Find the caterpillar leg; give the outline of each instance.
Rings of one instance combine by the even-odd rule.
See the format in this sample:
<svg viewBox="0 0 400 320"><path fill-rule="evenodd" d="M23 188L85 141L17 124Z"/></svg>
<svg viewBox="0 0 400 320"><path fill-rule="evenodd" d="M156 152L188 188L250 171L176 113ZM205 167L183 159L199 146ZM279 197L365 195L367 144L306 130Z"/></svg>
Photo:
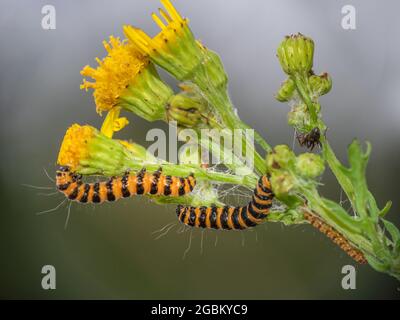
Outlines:
<svg viewBox="0 0 400 320"><path fill-rule="evenodd" d="M274 196L271 190L270 183L267 176L262 176L259 181L256 187L251 201L245 206L234 207L230 206L219 207L213 206L208 207L202 206L201 207L185 206L179 205L176 210L179 221L189 226L203 228L208 228L230 230L241 230L256 226L257 225L263 223L269 212L272 202Z"/></svg>
<svg viewBox="0 0 400 320"><path fill-rule="evenodd" d="M166 175L162 174L161 168L153 173L148 173L145 168L141 170L136 174L126 172L123 176L113 177L106 181L91 183L83 183L81 175L71 172L70 168L65 166L59 168L56 173L56 185L58 190L71 200L77 201L83 203L101 203L105 201L115 201L119 199L137 195L160 195L176 197L185 195L193 190L196 184L195 178L191 175L185 178Z"/></svg>

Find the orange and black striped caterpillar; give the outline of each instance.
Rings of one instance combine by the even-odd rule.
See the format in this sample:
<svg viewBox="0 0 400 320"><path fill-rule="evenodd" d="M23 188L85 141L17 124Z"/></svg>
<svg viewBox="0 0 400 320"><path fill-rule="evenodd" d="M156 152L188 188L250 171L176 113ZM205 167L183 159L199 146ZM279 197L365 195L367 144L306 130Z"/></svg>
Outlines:
<svg viewBox="0 0 400 320"><path fill-rule="evenodd" d="M352 245L350 243L342 234L332 227L330 226L318 217L308 212L304 212L304 218L313 226L329 238L345 252L358 263L363 264L368 263L363 253Z"/></svg>
<svg viewBox="0 0 400 320"><path fill-rule="evenodd" d="M166 175L162 174L161 168L153 173L147 173L145 168L135 174L127 172L122 176L118 177L112 177L107 181L92 183L83 183L81 175L70 171L69 167L63 166L58 169L56 173L56 183L57 189L65 194L68 199L84 203L102 203L105 201L115 201L121 198L125 198L135 195L159 195L175 197L184 195L191 192L195 186L196 181L192 174L185 178Z"/></svg>
<svg viewBox="0 0 400 320"><path fill-rule="evenodd" d="M180 221L185 224L192 227L209 228L231 230L241 230L255 226L263 222L268 215L274 197L268 177L264 175L260 178L256 187L251 201L246 206L238 207L229 206L219 207L213 206L209 207L178 206L176 212ZM305 211L304 218L313 226L329 238L358 263L362 264L367 262L362 252L354 247L343 235L318 217Z"/></svg>
<svg viewBox="0 0 400 320"><path fill-rule="evenodd" d="M239 207L229 206L219 207L213 206L207 207L203 206L199 207L178 205L176 212L179 220L186 225L194 227L233 230L240 230L252 227L262 223L268 215L274 196L271 190L271 186L268 177L264 175L259 180L251 200L246 206L237 206Z"/></svg>

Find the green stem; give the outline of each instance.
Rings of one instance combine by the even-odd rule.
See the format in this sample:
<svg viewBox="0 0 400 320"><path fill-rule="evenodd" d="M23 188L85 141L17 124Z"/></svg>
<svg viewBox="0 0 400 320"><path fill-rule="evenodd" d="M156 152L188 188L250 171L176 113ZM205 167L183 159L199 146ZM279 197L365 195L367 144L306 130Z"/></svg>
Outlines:
<svg viewBox="0 0 400 320"><path fill-rule="evenodd" d="M221 118L224 127L232 130L235 129L249 129L250 127L242 122L234 112L234 108L228 96L227 92L222 92L210 84L206 72L202 66L199 66L198 70L194 74L192 81L196 84L207 100L216 109L217 113ZM266 168L264 158L259 153L254 150L255 167L260 174L264 174L266 172ZM267 151L271 150L271 148L267 142L263 139L261 135L255 132L255 140ZM246 140L244 140L244 144L246 144Z"/></svg>
<svg viewBox="0 0 400 320"><path fill-rule="evenodd" d="M316 109L314 104L310 96L310 91L308 83L308 79L306 76L298 74L294 74L296 75L291 76L291 78L294 82L298 93L300 97L307 106L311 119L313 126L317 126L318 122L318 118Z"/></svg>
<svg viewBox="0 0 400 320"><path fill-rule="evenodd" d="M259 175L265 174L266 170L266 166L264 158L262 158L260 154L255 150L253 144L251 143L247 143L249 142L246 136L247 135L242 134L242 149L240 153L234 150L233 155L237 159L238 159L244 155L242 154L246 154L246 146L250 146L250 151L247 152L252 153L253 153L254 157L254 165ZM213 128L221 130L225 128L221 123L212 118L207 118L209 125ZM240 161L242 166L244 166L244 162ZM238 118L234 121L241 122ZM216 146L214 146L214 148L218 148L220 150L221 149ZM204 118L207 115L203 115ZM253 134L256 134L255 130Z"/></svg>
<svg viewBox="0 0 400 320"><path fill-rule="evenodd" d="M240 185L245 186L250 188L254 187L256 182L256 178L251 176L240 176L218 172L212 171L195 166L180 164L161 164L164 174L168 175L179 176L186 176L192 173L195 175L196 179L200 181L203 180L209 181L217 183L224 183L229 184ZM150 164L145 167L150 171L155 171L161 166L159 165Z"/></svg>

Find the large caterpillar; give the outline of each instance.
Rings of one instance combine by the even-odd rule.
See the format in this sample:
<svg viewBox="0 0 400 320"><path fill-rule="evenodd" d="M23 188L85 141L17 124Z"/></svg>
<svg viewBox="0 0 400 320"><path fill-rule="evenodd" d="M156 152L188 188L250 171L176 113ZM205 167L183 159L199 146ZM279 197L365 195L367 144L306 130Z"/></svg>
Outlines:
<svg viewBox="0 0 400 320"><path fill-rule="evenodd" d="M271 190L271 186L268 177L264 175L259 180L251 200L246 206L238 207L230 206L218 207L214 206L208 207L203 206L199 207L178 205L176 212L179 220L186 225L194 227L233 230L231 229L240 230L253 227L263 222L267 216L272 205L272 201L274 196Z"/></svg>
<svg viewBox="0 0 400 320"><path fill-rule="evenodd" d="M118 177L112 177L107 181L92 183L83 183L81 175L70 171L70 167L59 167L56 173L56 183L57 189L65 194L68 199L84 203L102 203L105 201L115 201L121 198L125 198L135 195L142 195L146 194L153 195L161 195L175 197L184 195L192 191L195 186L196 182L195 178L191 175L185 178L166 175L162 174L161 168L153 173L147 173L145 168L135 174L127 172L122 176Z"/></svg>
<svg viewBox="0 0 400 320"><path fill-rule="evenodd" d="M264 221L268 214L274 197L268 177L264 175L259 180L251 200L246 206L238 207L229 206L219 207L214 206L208 207L203 206L199 207L178 205L176 212L179 220L183 223L192 227L209 228L231 230L241 230L256 226ZM303 217L313 226L329 238L358 263L363 264L367 262L362 252L351 245L349 241L339 232L318 217L310 213L306 212Z"/></svg>
<svg viewBox="0 0 400 320"><path fill-rule="evenodd" d="M304 212L304 218L313 226L329 238L345 252L358 263L363 264L368 263L363 253L352 245L350 243L347 239L344 238L342 234L332 227L330 226L318 217L308 212Z"/></svg>

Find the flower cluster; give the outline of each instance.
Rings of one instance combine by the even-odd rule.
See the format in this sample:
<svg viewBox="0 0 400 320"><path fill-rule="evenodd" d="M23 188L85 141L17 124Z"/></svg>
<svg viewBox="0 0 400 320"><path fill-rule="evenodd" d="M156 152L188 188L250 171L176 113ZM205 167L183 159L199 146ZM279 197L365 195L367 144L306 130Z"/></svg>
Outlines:
<svg viewBox="0 0 400 320"><path fill-rule="evenodd" d="M156 171L161 166L166 175L181 177L193 174L198 182L196 189L188 195L177 199L169 197L153 198L160 203L172 203L201 206L224 205L219 198L217 183L240 185L252 189L260 176L268 175L270 183L268 194L275 194L277 205L271 211L267 221L278 221L288 224L307 222L316 225L344 248L353 247L361 253L376 270L387 272L400 280L400 231L382 216L390 209L390 203L380 210L367 186L366 170L370 149L364 152L357 140L350 145L348 154L349 166L344 166L336 157L326 138L326 126L322 119L319 98L331 90L332 80L326 72L316 76L313 70L314 41L300 33L285 38L276 52L282 68L287 77L276 94L277 101L289 102L292 108L288 115L288 122L297 132L297 137L301 145L312 149L318 145L322 150L322 154L304 153L296 156L288 146L279 145L273 148L254 130L254 139L265 154L260 154L255 148L253 136L240 135L239 144L228 145L230 136L222 138L217 131L224 131L231 135L234 129L242 130L251 128L240 120L229 98L228 91L228 79L219 56L196 39L189 26L189 20L181 16L169 0L160 0L165 9L159 9L159 16L153 13L152 17L161 30L153 38L137 27L125 25L123 29L126 40L111 36L103 44L108 54L102 59L96 58L97 67L85 66L81 71L83 79L81 90L92 90L97 113L106 115L100 130L88 125L73 124L66 132L59 152L57 163L81 175L101 175L108 176L121 175L128 171L137 171L144 168ZM195 148L183 150L180 164L174 164L155 157L138 143L113 138L114 134L129 124L127 116L121 116L121 112L134 114L148 121L175 121L181 134L185 133L189 141L193 133L207 132L206 138L200 138L201 151ZM320 183L318 179L327 165L332 170L352 206L354 217L336 203L321 196L317 189ZM205 160L215 151L225 159L231 157L232 161L219 162L214 168L209 168ZM177 80L179 89L175 90L160 77L158 68L164 69ZM244 163L244 154L254 156L250 166ZM390 235L389 239L382 228L382 223Z"/></svg>
<svg viewBox="0 0 400 320"><path fill-rule="evenodd" d="M96 58L97 67L86 65L80 72L84 78L80 88L87 91L92 89L96 110L101 116L103 112L107 113L99 132L94 127L73 125L66 133L58 160L59 165L68 165L80 172L105 172L100 167L93 164L94 157L98 161L99 149L91 148L93 140L111 143L114 133L129 125L128 117L121 117L121 112L131 112L148 121L177 121L179 128L189 127L196 128L211 127L219 121L225 107L217 103L220 112L210 101L220 101L220 97L227 99L227 78L221 61L218 55L196 40L189 27L189 21L178 13L169 0L160 0L165 9L159 9L160 16L153 14L153 19L161 29L160 33L152 38L140 29L130 26L122 27L127 39L110 36L108 41L102 42L107 54L103 59ZM180 91L176 92L158 75L157 67L163 68L178 80ZM113 147L128 149L131 145L118 143ZM120 170L119 164L114 168L114 172ZM89 132L96 139L88 139ZM87 159L92 159L89 166Z"/></svg>
<svg viewBox="0 0 400 320"><path fill-rule="evenodd" d="M310 153L303 153L296 157L292 150L287 145L277 145L267 157L267 164L268 170L271 176L271 183L274 187L274 192L278 198L285 198L289 196L294 195L299 191L299 187L309 184L315 184L315 179L321 175L324 171L325 167L323 159L319 155Z"/></svg>
<svg viewBox="0 0 400 320"><path fill-rule="evenodd" d="M282 69L288 76L287 80L283 82L276 95L276 99L281 102L293 101L291 110L288 115L288 123L299 133L301 138L306 139L313 129L317 128L321 131L325 130L319 121L320 115L320 106L318 102L319 97L328 93L331 89L332 85L332 81L330 77L326 72L316 76L313 71L314 44L313 40L299 33L291 36L286 36L278 48L277 53Z"/></svg>

